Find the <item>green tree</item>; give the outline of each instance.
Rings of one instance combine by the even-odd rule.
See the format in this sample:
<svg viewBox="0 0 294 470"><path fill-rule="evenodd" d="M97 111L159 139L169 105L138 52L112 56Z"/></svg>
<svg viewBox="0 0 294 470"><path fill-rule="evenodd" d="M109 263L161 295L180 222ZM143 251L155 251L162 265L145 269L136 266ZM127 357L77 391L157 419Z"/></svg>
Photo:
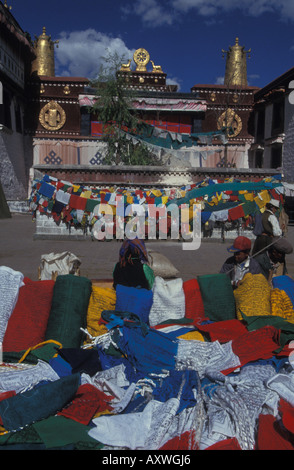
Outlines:
<svg viewBox="0 0 294 470"><path fill-rule="evenodd" d="M135 95L128 85L129 72L125 72L122 74L117 73L125 59L114 52L103 59L98 78L92 84L96 91L97 99L90 111L97 115L99 120L103 122L103 139L107 144L107 152L104 160L106 164L147 165L159 164L155 156L144 143L140 142L136 143L128 137L126 130L129 129L136 133L143 124L132 108L132 101Z"/></svg>

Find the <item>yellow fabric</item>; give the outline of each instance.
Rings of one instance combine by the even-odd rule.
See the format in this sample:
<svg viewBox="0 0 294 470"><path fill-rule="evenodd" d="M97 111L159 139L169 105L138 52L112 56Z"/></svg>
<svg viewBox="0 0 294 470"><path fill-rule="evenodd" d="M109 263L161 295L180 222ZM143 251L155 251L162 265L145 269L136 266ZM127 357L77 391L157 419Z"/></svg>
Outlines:
<svg viewBox="0 0 294 470"><path fill-rule="evenodd" d="M195 340L202 341L204 342L205 340L202 334L198 331L193 331L185 333L178 337L179 339L190 340Z"/></svg>
<svg viewBox="0 0 294 470"><path fill-rule="evenodd" d="M242 280L239 285L234 291L237 318L241 320L243 319L241 311L247 316L271 315L271 306L270 299L271 289L265 277L261 274L255 274L247 273Z"/></svg>
<svg viewBox="0 0 294 470"><path fill-rule="evenodd" d="M92 192L91 190L85 190L87 191L83 191L81 194L81 197L88 198L88 199L91 198Z"/></svg>
<svg viewBox="0 0 294 470"><path fill-rule="evenodd" d="M266 204L267 203L269 202L271 198L269 192L266 190L262 191L254 198L254 199L256 203L259 207L259 208L263 208Z"/></svg>
<svg viewBox="0 0 294 470"><path fill-rule="evenodd" d="M87 315L87 330L91 336L95 337L104 334L108 331L104 324L98 324L101 318L101 314L103 310L114 310L116 302L116 291L111 287L101 287L92 285L92 290L88 306ZM84 342L87 343L91 341L88 339Z"/></svg>
<svg viewBox="0 0 294 470"><path fill-rule="evenodd" d="M245 199L249 201L253 201L254 199L254 193L245 193L244 195Z"/></svg>
<svg viewBox="0 0 294 470"><path fill-rule="evenodd" d="M271 314L277 316L282 317L290 323L294 323L294 312L293 305L290 298L285 291L281 290L277 288L271 289L271 298L270 296L271 303Z"/></svg>

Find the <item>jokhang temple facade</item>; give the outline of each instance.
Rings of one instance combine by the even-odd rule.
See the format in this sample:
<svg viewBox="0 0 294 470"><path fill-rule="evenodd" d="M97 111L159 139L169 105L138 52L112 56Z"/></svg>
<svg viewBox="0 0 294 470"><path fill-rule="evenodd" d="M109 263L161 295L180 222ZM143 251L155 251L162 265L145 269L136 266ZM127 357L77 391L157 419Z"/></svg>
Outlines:
<svg viewBox="0 0 294 470"><path fill-rule="evenodd" d="M142 166L104 165L106 144L102 141L102 124L96 114L87 112L98 99L87 77L55 77L54 52L55 43L43 28L42 34L32 43L15 20L6 4L0 3L0 17L2 25L0 71L3 91L3 102L1 120L2 165L0 169L0 179L8 205L13 209L23 201L27 201L36 180L45 182L67 182L79 190L88 187L108 192L114 187L121 191L141 191L145 191L144 198L169 199L170 191L175 191L179 198L204 181L222 182L229 179L239 181L251 181L279 177L283 168L283 158L277 157L277 144L287 144L287 164L289 169L292 156L290 130L293 113L289 97L291 90L288 85L294 77L292 69L262 90L248 85L246 60L250 51L239 45L238 37L228 51L222 51L227 56L224 85L195 84L189 93L179 93L176 86L166 84L166 74L146 49L139 48L120 69L118 73L126 78L134 96L131 107L148 126L148 132L140 137L158 158L158 166ZM45 185L45 194L34 196L46 206L52 208L52 202L46 192L52 190ZM23 54L16 64L9 63L8 56L12 58L16 47L23 47ZM282 128L274 128L272 122L286 110ZM129 133L128 137L135 142L139 137ZM18 66L22 72L21 79L15 74ZM288 171L290 183L294 180ZM48 225L43 232L48 234ZM259 157L262 149L264 158ZM39 207L33 200L33 207ZM25 116L21 124L20 116Z"/></svg>

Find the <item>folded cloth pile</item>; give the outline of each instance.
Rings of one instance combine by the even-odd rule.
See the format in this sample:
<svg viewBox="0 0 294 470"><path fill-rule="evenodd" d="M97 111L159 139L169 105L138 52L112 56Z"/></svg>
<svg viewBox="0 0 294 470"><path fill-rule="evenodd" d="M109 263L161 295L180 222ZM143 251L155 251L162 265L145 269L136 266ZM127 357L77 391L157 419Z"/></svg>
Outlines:
<svg viewBox="0 0 294 470"><path fill-rule="evenodd" d="M0 449L133 450L264 450L294 449L294 362L292 356L294 334L293 315L293 280L287 276L275 277L273 287L265 291L260 287L263 281L258 275L246 275L238 288L233 291L225 274L203 276L183 282L180 278L167 280L156 276L152 290L121 286L114 289L71 274L58 276L56 280L34 282L9 268L1 267L0 283L5 294L0 297L1 332L3 341L3 362L0 366Z"/></svg>

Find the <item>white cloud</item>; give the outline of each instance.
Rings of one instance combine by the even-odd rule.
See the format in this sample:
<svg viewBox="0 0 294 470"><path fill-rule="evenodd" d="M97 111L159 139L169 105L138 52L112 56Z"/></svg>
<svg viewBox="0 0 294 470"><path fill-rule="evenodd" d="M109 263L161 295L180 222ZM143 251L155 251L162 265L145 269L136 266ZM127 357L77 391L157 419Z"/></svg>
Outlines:
<svg viewBox="0 0 294 470"><path fill-rule="evenodd" d="M83 31L75 31L70 33L62 32L59 39L59 44L55 51L56 65L56 75L65 76L76 76L85 77L91 79L96 78L99 72L101 64L103 63L103 58L115 53L126 60L133 57L134 50L130 50L120 38L114 38L91 29Z"/></svg>
<svg viewBox="0 0 294 470"><path fill-rule="evenodd" d="M282 20L294 20L294 4L293 0L244 0L240 1L234 0L135 0L130 7L124 7L124 11L128 14L132 13L140 17L143 23L149 26L153 26L170 25L180 20L179 15L188 13L193 10L201 16L211 19L219 14L239 11L251 16L258 17L267 12L276 13Z"/></svg>
<svg viewBox="0 0 294 470"><path fill-rule="evenodd" d="M218 85L223 85L224 83L224 76L220 76L216 78L215 84Z"/></svg>
<svg viewBox="0 0 294 470"><path fill-rule="evenodd" d="M153 27L160 26L165 24L170 25L172 24L175 18L174 14L171 10L169 3L165 1L163 2L156 0L136 0L132 5L122 7L122 10L126 13L133 13L140 17L144 23L148 25Z"/></svg>
<svg viewBox="0 0 294 470"><path fill-rule="evenodd" d="M167 77L166 80L166 84L169 85L177 85L177 91L180 91L181 89L181 80L176 77L170 78Z"/></svg>

